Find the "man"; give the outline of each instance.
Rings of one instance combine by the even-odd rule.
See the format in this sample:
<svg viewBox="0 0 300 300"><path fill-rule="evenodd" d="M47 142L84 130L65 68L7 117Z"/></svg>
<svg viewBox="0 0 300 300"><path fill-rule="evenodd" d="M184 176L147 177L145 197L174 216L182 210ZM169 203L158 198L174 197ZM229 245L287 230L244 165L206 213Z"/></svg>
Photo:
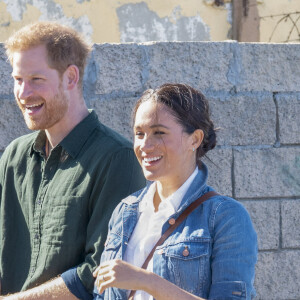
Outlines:
<svg viewBox="0 0 300 300"><path fill-rule="evenodd" d="M114 208L121 199L142 187L145 182L129 142L116 133L99 122L95 112L87 109L82 92L83 74L90 48L75 31L67 27L48 22L39 22L23 28L14 34L5 44L8 57L13 68L14 92L17 103L23 114L27 126L35 132L17 139L10 144L1 157L0 164L0 268L2 291L3 299L88 299L93 288L93 270L99 262L107 232L107 223Z"/></svg>

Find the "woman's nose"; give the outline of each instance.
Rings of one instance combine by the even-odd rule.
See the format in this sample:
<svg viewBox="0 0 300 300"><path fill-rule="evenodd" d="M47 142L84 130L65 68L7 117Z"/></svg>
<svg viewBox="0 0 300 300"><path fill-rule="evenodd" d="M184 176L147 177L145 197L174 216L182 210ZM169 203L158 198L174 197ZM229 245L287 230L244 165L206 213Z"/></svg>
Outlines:
<svg viewBox="0 0 300 300"><path fill-rule="evenodd" d="M154 139L150 136L146 136L145 134L144 138L141 143L140 148L141 150L145 152L153 150L155 147L155 143Z"/></svg>

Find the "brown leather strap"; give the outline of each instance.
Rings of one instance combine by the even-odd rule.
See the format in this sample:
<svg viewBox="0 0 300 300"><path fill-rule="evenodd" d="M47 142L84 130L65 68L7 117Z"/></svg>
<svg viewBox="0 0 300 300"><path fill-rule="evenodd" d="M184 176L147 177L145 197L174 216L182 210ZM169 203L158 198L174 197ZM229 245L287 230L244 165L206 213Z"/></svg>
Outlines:
<svg viewBox="0 0 300 300"><path fill-rule="evenodd" d="M218 195L219 194L213 191L210 191L205 194L190 204L179 216L175 221L175 223L170 226L160 238L151 251L142 266L143 270L147 268L148 264L152 258L155 251L157 247L161 245L169 236L182 222L188 215L205 201L214 196ZM132 300L134 296L136 291L132 289L128 299L128 300Z"/></svg>

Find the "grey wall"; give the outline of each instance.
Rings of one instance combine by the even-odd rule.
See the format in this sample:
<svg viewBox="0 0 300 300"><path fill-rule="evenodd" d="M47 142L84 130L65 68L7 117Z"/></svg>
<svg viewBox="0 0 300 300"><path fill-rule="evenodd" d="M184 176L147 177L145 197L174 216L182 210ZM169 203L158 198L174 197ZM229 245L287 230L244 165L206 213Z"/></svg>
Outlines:
<svg viewBox="0 0 300 300"><path fill-rule="evenodd" d="M258 234L259 248L259 258L255 283L257 291L257 299L300 299L300 132L300 44L245 44L233 42L167 42L162 43L128 44L95 44L93 53L87 69L84 89L85 97L89 107L95 109L103 122L131 139L130 114L133 104L146 88L154 88L165 82L184 82L202 90L210 100L213 118L217 127L221 127L218 138L218 146L208 155L213 162L208 162L210 170L210 184L217 188L219 192L233 197L242 202L250 212ZM11 71L4 54L3 47L0 47L0 107L1 111L0 126L0 151L4 151L7 144L16 137L27 132L22 118L13 100L13 85L10 75Z"/></svg>

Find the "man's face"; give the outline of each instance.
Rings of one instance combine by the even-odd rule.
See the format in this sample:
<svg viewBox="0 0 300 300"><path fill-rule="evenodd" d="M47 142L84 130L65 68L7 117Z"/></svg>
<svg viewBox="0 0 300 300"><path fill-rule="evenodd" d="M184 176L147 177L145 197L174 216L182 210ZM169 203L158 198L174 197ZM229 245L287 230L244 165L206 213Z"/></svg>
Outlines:
<svg viewBox="0 0 300 300"><path fill-rule="evenodd" d="M47 52L44 45L42 45L23 51L15 52L13 56L13 70L12 75L14 79L14 93L17 103L23 114L27 127L32 130L41 130L39 129L49 130L55 126L58 129L63 126L63 121L69 106L69 102L65 94L61 78L56 70L49 67L47 60Z"/></svg>

